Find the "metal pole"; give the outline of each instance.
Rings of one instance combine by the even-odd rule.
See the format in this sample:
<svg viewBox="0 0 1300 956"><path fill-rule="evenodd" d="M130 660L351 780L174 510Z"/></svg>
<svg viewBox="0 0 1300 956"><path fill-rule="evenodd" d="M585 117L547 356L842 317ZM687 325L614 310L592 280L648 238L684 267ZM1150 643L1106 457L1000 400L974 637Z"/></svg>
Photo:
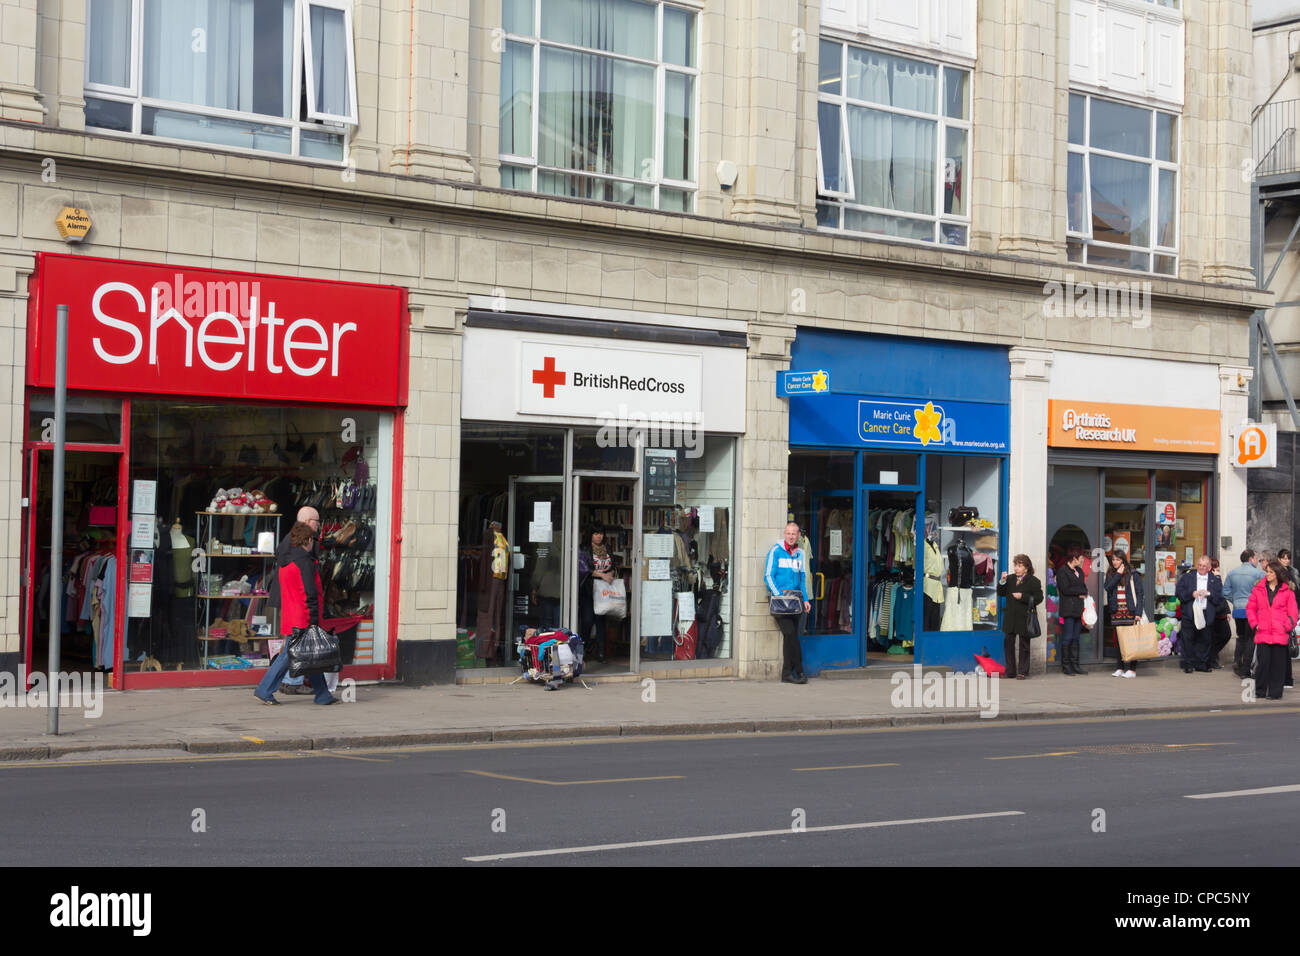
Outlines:
<svg viewBox="0 0 1300 956"><path fill-rule="evenodd" d="M62 557L65 451L67 337L68 309L67 305L58 305L57 310L57 342L56 361L53 464L52 471L51 581L59 580L52 572L57 561L61 567ZM47 671L47 689L49 700L47 733L58 735L61 661L61 596L59 588L51 586L49 648Z"/></svg>

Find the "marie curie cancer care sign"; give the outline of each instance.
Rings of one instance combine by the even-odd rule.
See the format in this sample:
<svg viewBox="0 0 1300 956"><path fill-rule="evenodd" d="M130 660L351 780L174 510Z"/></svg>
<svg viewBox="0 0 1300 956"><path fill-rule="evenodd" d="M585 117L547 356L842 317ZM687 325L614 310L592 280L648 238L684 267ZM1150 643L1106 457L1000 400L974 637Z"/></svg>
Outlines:
<svg viewBox="0 0 1300 956"><path fill-rule="evenodd" d="M790 408L790 443L797 445L821 445L886 447L943 451L961 450L977 453L1005 453L1009 447L1009 407L1002 404L933 399L912 400L832 393L812 402L792 402Z"/></svg>

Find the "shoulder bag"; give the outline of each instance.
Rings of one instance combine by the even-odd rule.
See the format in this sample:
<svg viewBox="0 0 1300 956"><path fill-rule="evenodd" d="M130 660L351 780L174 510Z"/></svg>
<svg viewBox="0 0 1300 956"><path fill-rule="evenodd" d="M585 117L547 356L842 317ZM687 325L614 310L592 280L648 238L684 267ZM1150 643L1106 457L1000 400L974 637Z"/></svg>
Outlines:
<svg viewBox="0 0 1300 956"><path fill-rule="evenodd" d="M1027 603L1026 616L1026 620L1024 628L1024 636L1031 638L1037 638L1041 636L1041 626L1038 620L1036 612L1037 601L1031 598Z"/></svg>
<svg viewBox="0 0 1300 956"><path fill-rule="evenodd" d="M804 602L801 592L794 590L786 590L780 596L769 596L769 611L772 615L780 617L788 617L801 615L804 611Z"/></svg>

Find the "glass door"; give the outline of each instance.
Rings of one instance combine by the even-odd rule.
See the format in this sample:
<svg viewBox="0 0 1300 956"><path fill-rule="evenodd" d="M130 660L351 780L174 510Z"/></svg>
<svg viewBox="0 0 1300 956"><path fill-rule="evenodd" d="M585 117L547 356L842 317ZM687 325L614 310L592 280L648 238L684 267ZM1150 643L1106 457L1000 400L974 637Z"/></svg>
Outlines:
<svg viewBox="0 0 1300 956"><path fill-rule="evenodd" d="M574 559L571 563L573 587L568 625L584 640L584 671L626 672L638 670L641 658L641 639L646 639L647 653L671 659L673 646L671 581L655 581L650 591L656 597L648 635L642 624L640 601L648 572L642 567L640 485L637 478L619 474L574 474L572 492L575 505L570 529ZM621 617L617 612L598 614L595 597L596 587L621 581L624 597ZM667 601L659 600L662 584L669 586ZM665 538L666 549L671 558L673 543Z"/></svg>
<svg viewBox="0 0 1300 956"><path fill-rule="evenodd" d="M849 490L834 490L811 494L811 516L804 545L807 562L805 578L812 601L811 611L805 615L801 629L805 672L814 675L824 668L858 667L862 665L862 643L855 628L855 540L858 533L856 493Z"/></svg>
<svg viewBox="0 0 1300 956"><path fill-rule="evenodd" d="M1154 596L1154 577L1147 572L1155 560L1153 535L1148 534L1152 504L1142 500L1106 499L1103 508L1102 548L1105 554L1101 571L1094 578L1094 588L1100 626L1082 637L1080 657L1096 660L1118 659L1118 644L1114 627L1109 620L1104 582L1110 570L1110 554L1117 552L1124 553L1134 570L1143 576L1143 608L1151 609ZM1147 617L1154 619L1148 609Z"/></svg>
<svg viewBox="0 0 1300 956"><path fill-rule="evenodd" d="M526 477L514 477L509 484L508 515L508 538L511 550L511 566L506 606L506 664L515 661L515 646L526 628L546 629L562 626L564 564L566 545L564 514L564 485L561 479Z"/></svg>

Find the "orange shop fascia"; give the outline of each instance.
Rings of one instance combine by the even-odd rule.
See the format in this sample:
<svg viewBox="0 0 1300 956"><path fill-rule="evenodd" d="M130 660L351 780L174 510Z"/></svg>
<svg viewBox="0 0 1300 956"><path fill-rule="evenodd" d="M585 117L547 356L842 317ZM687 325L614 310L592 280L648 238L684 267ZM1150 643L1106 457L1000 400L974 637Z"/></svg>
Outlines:
<svg viewBox="0 0 1300 956"><path fill-rule="evenodd" d="M1219 454L1221 415L1218 410L1058 400L1049 400L1048 443L1049 447L1207 454Z"/></svg>

